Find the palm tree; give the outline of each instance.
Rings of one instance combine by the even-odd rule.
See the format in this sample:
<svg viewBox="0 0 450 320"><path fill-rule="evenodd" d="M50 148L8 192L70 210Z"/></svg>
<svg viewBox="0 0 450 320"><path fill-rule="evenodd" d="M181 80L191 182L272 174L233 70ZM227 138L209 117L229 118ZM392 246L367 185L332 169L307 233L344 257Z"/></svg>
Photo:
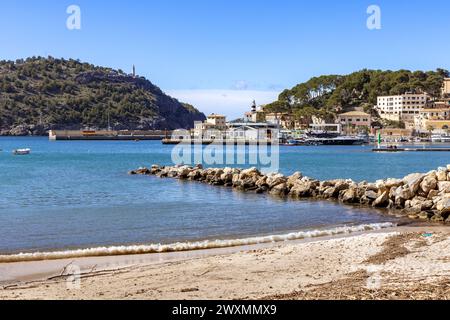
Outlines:
<svg viewBox="0 0 450 320"><path fill-rule="evenodd" d="M434 130L434 127L432 125L428 125L427 127L427 131L428 129L430 139L431 139L433 130Z"/></svg>

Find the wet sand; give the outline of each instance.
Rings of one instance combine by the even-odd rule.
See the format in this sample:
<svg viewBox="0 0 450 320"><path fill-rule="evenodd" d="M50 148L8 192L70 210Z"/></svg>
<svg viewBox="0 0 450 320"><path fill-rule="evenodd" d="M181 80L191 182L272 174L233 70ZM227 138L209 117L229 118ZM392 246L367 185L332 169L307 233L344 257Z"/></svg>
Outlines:
<svg viewBox="0 0 450 320"><path fill-rule="evenodd" d="M262 299L417 299L424 298L450 299L450 231L448 227L409 226L351 235L230 248L171 253L102 257L0 264L0 299ZM81 270L80 278L70 276L74 266Z"/></svg>

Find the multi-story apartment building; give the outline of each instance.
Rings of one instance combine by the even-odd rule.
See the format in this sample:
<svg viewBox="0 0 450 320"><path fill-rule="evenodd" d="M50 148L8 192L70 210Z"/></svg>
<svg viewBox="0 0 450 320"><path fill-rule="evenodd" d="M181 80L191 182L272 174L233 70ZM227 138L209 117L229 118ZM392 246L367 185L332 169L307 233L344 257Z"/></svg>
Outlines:
<svg viewBox="0 0 450 320"><path fill-rule="evenodd" d="M418 116L421 110L426 107L429 97L426 93L421 94L407 93L406 94L393 96L382 96L378 97L377 105L376 107L379 113L381 118L394 121L401 121L405 122L406 126L410 127L414 126L414 120L416 116Z"/></svg>

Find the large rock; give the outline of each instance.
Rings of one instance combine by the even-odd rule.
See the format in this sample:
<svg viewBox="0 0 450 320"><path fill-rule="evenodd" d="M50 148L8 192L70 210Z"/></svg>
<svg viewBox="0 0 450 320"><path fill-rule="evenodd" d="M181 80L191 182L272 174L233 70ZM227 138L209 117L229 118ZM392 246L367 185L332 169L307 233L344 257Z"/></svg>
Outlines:
<svg viewBox="0 0 450 320"><path fill-rule="evenodd" d="M288 194L289 190L287 186L287 183L282 183L275 186L270 190L270 194L272 195L279 196L284 196Z"/></svg>
<svg viewBox="0 0 450 320"><path fill-rule="evenodd" d="M336 191L339 192L345 190L347 190L352 182L348 181L338 180L337 182L336 180L335 187Z"/></svg>
<svg viewBox="0 0 450 320"><path fill-rule="evenodd" d="M416 197L410 201L410 207L417 208L421 211L426 211L432 209L432 208L434 205L433 201L427 199L422 197Z"/></svg>
<svg viewBox="0 0 450 320"><path fill-rule="evenodd" d="M420 185L421 190L426 194L428 195L430 191L436 189L438 181L437 182L436 174L432 174L434 175L428 175L425 177L424 178Z"/></svg>
<svg viewBox="0 0 450 320"><path fill-rule="evenodd" d="M187 179L195 181L200 179L201 177L201 170L197 169L192 170L189 174L188 173Z"/></svg>
<svg viewBox="0 0 450 320"><path fill-rule="evenodd" d="M182 167L177 170L177 176L181 179L185 179L187 178L189 174L192 170L190 167L184 166L186 167Z"/></svg>
<svg viewBox="0 0 450 320"><path fill-rule="evenodd" d="M428 194L427 198L430 200L432 200L439 195L439 191L437 190L430 190L430 192Z"/></svg>
<svg viewBox="0 0 450 320"><path fill-rule="evenodd" d="M443 167L439 168L436 174L438 182L439 181L447 181L447 175L448 173L447 168Z"/></svg>
<svg viewBox="0 0 450 320"><path fill-rule="evenodd" d="M399 187L396 189L395 190L395 199L400 199L404 201L412 199L414 196L414 194L410 188L406 186L402 186L404 187Z"/></svg>
<svg viewBox="0 0 450 320"><path fill-rule="evenodd" d="M267 183L267 176L263 176L261 177L257 180L256 185L259 188L267 188L269 187Z"/></svg>
<svg viewBox="0 0 450 320"><path fill-rule="evenodd" d="M271 189L280 184L285 183L287 182L287 178L284 175L280 174L272 174L267 177L267 181L266 182L270 190Z"/></svg>
<svg viewBox="0 0 450 320"><path fill-rule="evenodd" d="M450 198L449 198L441 200L439 203L438 202L436 208L441 214L445 214L450 213Z"/></svg>
<svg viewBox="0 0 450 320"><path fill-rule="evenodd" d="M376 192L372 190L367 190L364 194L365 197L373 201L374 199L375 201L378 197L378 196L377 192Z"/></svg>
<svg viewBox="0 0 450 320"><path fill-rule="evenodd" d="M151 170L150 170L152 175L156 175L161 169L160 166L156 165L152 165Z"/></svg>
<svg viewBox="0 0 450 320"><path fill-rule="evenodd" d="M418 191L421 183L425 176L424 174L418 173L414 173L404 177L403 181L406 186L407 184L413 194L415 195Z"/></svg>
<svg viewBox="0 0 450 320"><path fill-rule="evenodd" d="M357 193L357 189L353 188L351 188L349 189L344 191L341 197L341 201L344 203L354 203L359 202L359 199Z"/></svg>
<svg viewBox="0 0 450 320"><path fill-rule="evenodd" d="M395 187L396 188L403 185L403 180L401 179L397 179L391 178L384 181L384 186L388 189Z"/></svg>
<svg viewBox="0 0 450 320"><path fill-rule="evenodd" d="M232 183L233 177L233 173L231 172L224 172L220 177L220 179L225 183L223 184Z"/></svg>
<svg viewBox="0 0 450 320"><path fill-rule="evenodd" d="M439 182L438 183L438 188L439 192L444 193L450 193L450 181L441 181Z"/></svg>
<svg viewBox="0 0 450 320"><path fill-rule="evenodd" d="M240 179L247 179L245 178L256 176L260 176L260 173L258 169L254 167L252 167L252 168L244 170L241 171L240 175Z"/></svg>
<svg viewBox="0 0 450 320"><path fill-rule="evenodd" d="M325 187L327 188L323 191L322 196L325 198L337 198L339 194L339 190L338 192L335 187Z"/></svg>
<svg viewBox="0 0 450 320"><path fill-rule="evenodd" d="M287 182L287 186L290 188L292 188L297 182L303 178L303 176L301 172L295 172L294 174L288 177Z"/></svg>
<svg viewBox="0 0 450 320"><path fill-rule="evenodd" d="M372 203L373 207L386 207L389 203L389 195L387 191L385 191Z"/></svg>
<svg viewBox="0 0 450 320"><path fill-rule="evenodd" d="M314 184L312 182L308 181L306 182L299 182L294 185L291 189L290 191L290 195L294 197L301 198L310 197L314 188Z"/></svg>

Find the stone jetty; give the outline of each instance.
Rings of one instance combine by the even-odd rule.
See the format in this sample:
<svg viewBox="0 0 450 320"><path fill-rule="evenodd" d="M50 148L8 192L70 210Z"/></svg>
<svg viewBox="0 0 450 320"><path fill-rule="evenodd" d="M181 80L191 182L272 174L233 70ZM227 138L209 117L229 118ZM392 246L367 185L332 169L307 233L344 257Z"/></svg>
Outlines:
<svg viewBox="0 0 450 320"><path fill-rule="evenodd" d="M230 168L203 168L200 164L194 167L188 166L162 166L154 165L150 168L141 168L129 173L133 175L152 175L164 178L172 178L205 183L215 186L224 186L247 192L254 192L260 194L268 194L280 197L289 197L295 199L332 199L348 205L360 205L369 207L389 209L398 214L414 219L426 220L434 222L450 223L450 165L425 173L413 173L401 179L390 178L385 180L379 180L373 183L364 181L359 183L348 179L341 179L322 181L307 177L298 172L290 176L286 176L276 173L265 175L255 168L246 169Z"/></svg>

